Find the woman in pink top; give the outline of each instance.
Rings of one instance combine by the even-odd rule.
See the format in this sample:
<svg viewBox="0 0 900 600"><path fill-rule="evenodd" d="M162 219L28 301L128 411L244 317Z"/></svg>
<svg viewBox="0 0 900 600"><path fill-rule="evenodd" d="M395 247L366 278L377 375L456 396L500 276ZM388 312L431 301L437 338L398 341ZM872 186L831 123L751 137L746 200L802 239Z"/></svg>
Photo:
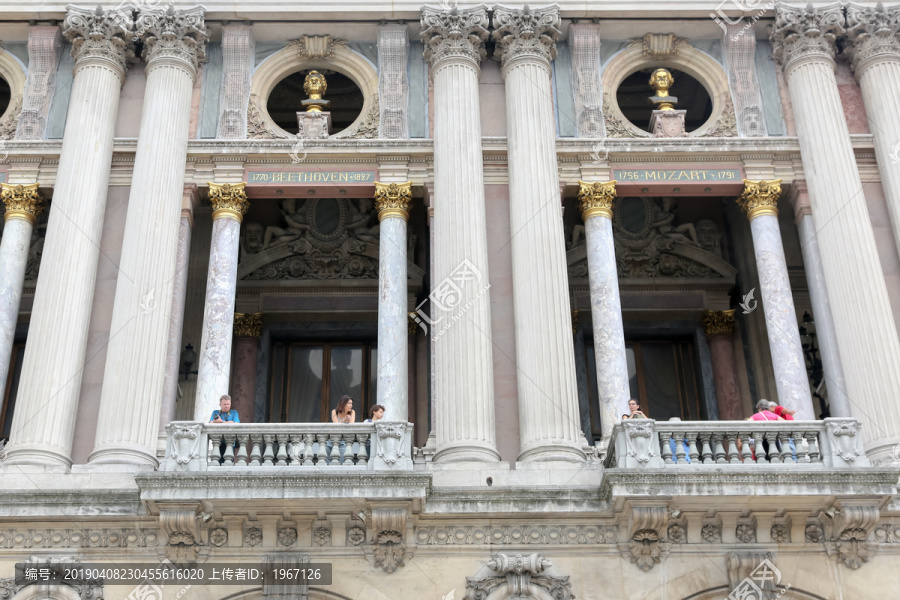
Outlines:
<svg viewBox="0 0 900 600"><path fill-rule="evenodd" d="M747 420L768 421L785 420L784 418L769 410L770 404L771 404L768 400L762 399L758 401L756 406L757 412Z"/></svg>

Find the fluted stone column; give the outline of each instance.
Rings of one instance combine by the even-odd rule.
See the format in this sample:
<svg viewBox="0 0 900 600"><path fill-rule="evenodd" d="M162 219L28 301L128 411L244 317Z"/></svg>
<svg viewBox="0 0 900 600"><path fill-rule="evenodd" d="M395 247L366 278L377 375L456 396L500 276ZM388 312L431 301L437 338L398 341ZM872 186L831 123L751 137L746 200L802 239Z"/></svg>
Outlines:
<svg viewBox="0 0 900 600"><path fill-rule="evenodd" d="M766 322L779 402L783 406L797 411L795 418L803 420L815 419L805 362L778 220L777 200L781 193L780 180L770 181L756 181L744 180L745 188L737 202L747 214L750 223L762 297L762 305Z"/></svg>
<svg viewBox="0 0 900 600"><path fill-rule="evenodd" d="M3 235L0 241L0 385L5 385L8 375L13 343L23 287L25 272L28 260L32 231L44 209L42 199L38 191L38 184L22 185L2 183L2 191L0 196L5 206Z"/></svg>
<svg viewBox="0 0 900 600"><path fill-rule="evenodd" d="M448 11L426 6L422 11L421 24L426 60L430 63L434 92L434 260L432 293L429 298L430 317L429 334L434 341L434 364L436 371L434 384L437 451L434 462L495 462L500 459L496 447L491 332L486 223L478 82L489 20L485 7Z"/></svg>
<svg viewBox="0 0 900 600"><path fill-rule="evenodd" d="M411 182L385 184L376 182L375 205L380 222L379 265L377 403L385 407L386 419L393 421L408 421L408 364L407 269L407 226L409 205L411 201Z"/></svg>
<svg viewBox="0 0 900 600"><path fill-rule="evenodd" d="M628 414L628 403L630 392L623 324L612 225L613 203L616 196L615 181L590 183L579 180L579 205L585 225L585 236L588 264L595 361L600 411L602 438L608 443L613 427L622 414Z"/></svg>
<svg viewBox="0 0 900 600"><path fill-rule="evenodd" d="M897 106L900 90L900 6L894 5L886 8L880 3L874 7L867 7L851 4L847 6L847 33L851 43L847 45L847 51L851 58L851 64L861 89L866 115L871 125L879 170L895 240L900 247L900 140L900 111Z"/></svg>
<svg viewBox="0 0 900 600"><path fill-rule="evenodd" d="M62 33L73 45L74 75L53 200L35 295L6 465L28 464L67 468L71 465L71 451L77 407L87 344L112 155L112 144L120 94L133 35L133 24L129 11L110 11L69 7Z"/></svg>
<svg viewBox="0 0 900 600"><path fill-rule="evenodd" d="M137 33L143 39L147 78L141 123L125 226L120 268L122 275L117 284L95 444L89 462L97 464L157 464L155 450L159 427L156 416L160 414L171 325L173 288L176 277L185 165L190 119L192 90L207 39L202 6L185 10L142 10L136 23Z"/></svg>
<svg viewBox="0 0 900 600"><path fill-rule="evenodd" d="M703 316L703 325L710 351L718 411L720 420L739 420L744 418L735 366L733 336L735 321L735 309L723 311L715 311L705 310Z"/></svg>
<svg viewBox="0 0 900 600"><path fill-rule="evenodd" d="M863 421L862 433L870 459L891 460L892 449L900 440L900 377L900 345L871 224L834 74L834 37L843 33L843 17L839 6L817 9L778 6L772 38L776 58L783 66L793 107L804 169L813 176L807 179L811 205L841 356L853 416Z"/></svg>
<svg viewBox="0 0 900 600"><path fill-rule="evenodd" d="M212 411L218 409L220 397L228 392L231 361L231 350L240 241L240 223L249 206L245 191L246 182L235 185L209 183L209 198L213 208L213 227L199 363L197 388L194 409L194 420L208 421Z"/></svg>
<svg viewBox="0 0 900 600"><path fill-rule="evenodd" d="M259 348L263 325L261 313L250 314L234 313L235 361L231 387L232 409L237 411L242 423L252 423L255 419L256 384Z"/></svg>
<svg viewBox="0 0 900 600"><path fill-rule="evenodd" d="M166 433L165 426L175 418L175 411L179 385L178 386L185 306L193 222L193 208L197 192L196 185L185 186L179 233L171 312L160 414L159 435L164 440ZM185 202L190 208L184 207Z"/></svg>
<svg viewBox="0 0 900 600"><path fill-rule="evenodd" d="M494 34L506 89L512 258L520 425L520 461L583 461L580 424L562 220L560 216L560 192L555 144L556 133L552 97L550 61L555 57L555 41L560 37L558 7L513 9L497 5L494 11Z"/></svg>

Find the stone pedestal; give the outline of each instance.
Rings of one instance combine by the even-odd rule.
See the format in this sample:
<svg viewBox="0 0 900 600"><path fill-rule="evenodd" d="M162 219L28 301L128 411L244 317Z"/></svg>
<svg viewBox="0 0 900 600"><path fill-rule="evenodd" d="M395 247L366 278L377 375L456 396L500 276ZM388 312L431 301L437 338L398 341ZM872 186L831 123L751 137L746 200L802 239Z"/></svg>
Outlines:
<svg viewBox="0 0 900 600"><path fill-rule="evenodd" d="M125 226L119 278L117 282L95 445L89 461L95 464L157 464L155 449L159 432L158 416L162 399L170 337L174 283L178 276L176 261L182 220L181 211L193 87L207 39L203 17L205 9L198 7L186 10L142 10L137 34L143 38L147 78L141 123Z"/></svg>
<svg viewBox="0 0 900 600"><path fill-rule="evenodd" d="M764 312L778 395L778 404L796 410L795 418L801 420L815 419L806 367L792 295L778 221L777 201L781 192L780 181L756 181L744 180L745 188L737 202L746 213L750 222Z"/></svg>
<svg viewBox="0 0 900 600"><path fill-rule="evenodd" d="M407 270L407 227L409 204L411 200L411 182L385 184L376 182L375 206L380 223L379 260L378 343L377 402L385 407L386 419L408 422L408 363Z"/></svg>
<svg viewBox="0 0 900 600"><path fill-rule="evenodd" d="M584 461L576 384L570 310L556 150L555 118L553 114L550 61L556 56L555 41L560 37L558 7L513 9L498 5L494 12L495 39L506 89L512 258L520 425L520 461Z"/></svg>
<svg viewBox="0 0 900 600"><path fill-rule="evenodd" d="M299 129L297 137L301 139L328 139L331 128L331 116L330 112L322 112L297 112L298 125Z"/></svg>
<svg viewBox="0 0 900 600"><path fill-rule="evenodd" d="M590 183L579 180L579 205L585 225L594 347L603 447L608 444L614 426L623 414L628 414L628 403L630 392L626 352L615 255L615 247L611 220L614 200L616 196L615 181Z"/></svg>
<svg viewBox="0 0 900 600"><path fill-rule="evenodd" d="M716 395L717 405L720 420L739 420L745 418L742 408L740 394L735 366L733 336L735 321L735 310L719 311L712 311L706 310L703 316L703 325L710 351Z"/></svg>
<svg viewBox="0 0 900 600"><path fill-rule="evenodd" d="M893 449L900 440L900 406L895 400L900 397L900 347L882 268L855 158L834 73L835 38L844 33L842 8L835 5L818 9L789 7L779 4L772 34L774 55L783 66L793 107L804 170L818 175L807 179L811 206L836 332L851 410L863 423L862 432L869 457L875 460L892 460Z"/></svg>
<svg viewBox="0 0 900 600"><path fill-rule="evenodd" d="M66 468L71 465L71 449L86 350L112 156L112 146L121 86L124 79L133 28L130 11L101 11L69 7L62 32L73 45L74 74L57 176L31 318L10 442L5 465L27 464Z"/></svg>
<svg viewBox="0 0 900 600"><path fill-rule="evenodd" d="M254 419L259 346L262 329L262 313L250 314L235 313L234 317L235 357L231 386L232 409L237 411L242 423L253 423Z"/></svg>
<svg viewBox="0 0 900 600"><path fill-rule="evenodd" d="M662 138L670 138L687 137L685 126L685 120L686 110L676 110L656 110L652 111L650 123L650 130L653 137Z"/></svg>
<svg viewBox="0 0 900 600"><path fill-rule="evenodd" d="M38 184L22 185L2 183L2 191L0 197L5 206L3 236L0 242L0 385L5 385L8 375L11 355L33 229L43 211L43 202L38 191Z"/></svg>
<svg viewBox="0 0 900 600"><path fill-rule="evenodd" d="M241 220L249 207L244 188L246 183L234 185L210 183L209 197L213 208L213 227L203 324L203 331L199 361L197 389L194 408L194 421L207 422L212 412L218 408L220 397L228 392L230 370L235 298L240 241L239 237Z"/></svg>
<svg viewBox="0 0 900 600"><path fill-rule="evenodd" d="M426 6L421 15L422 38L433 81L434 113L434 225L432 291L425 309L430 314L428 335L434 342L434 367L435 425L437 449L435 463L494 462L500 460L496 447L492 347L489 335L484 334L491 331L486 224L478 78L487 34L488 17L484 7L449 11Z"/></svg>

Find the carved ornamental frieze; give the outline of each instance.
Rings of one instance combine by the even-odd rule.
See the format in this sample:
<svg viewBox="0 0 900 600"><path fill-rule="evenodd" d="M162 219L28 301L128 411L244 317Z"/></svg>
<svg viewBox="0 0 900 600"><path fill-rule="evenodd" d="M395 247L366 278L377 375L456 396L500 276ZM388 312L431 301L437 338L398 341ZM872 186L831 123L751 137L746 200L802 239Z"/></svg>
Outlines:
<svg viewBox="0 0 900 600"><path fill-rule="evenodd" d="M489 20L484 6L461 10L455 6L448 11L426 5L422 10L421 19L421 38L425 46L424 57L433 67L443 60L456 58L470 61L478 65L486 54L484 43L489 34L488 30Z"/></svg>
<svg viewBox="0 0 900 600"><path fill-rule="evenodd" d="M157 60L168 59L180 61L187 64L196 73L200 63L205 60L205 49L208 38L204 20L205 8L201 6L177 10L171 5L164 9L143 9L136 22L137 35L144 41L142 56L149 65Z"/></svg>
<svg viewBox="0 0 900 600"><path fill-rule="evenodd" d="M811 4L801 8L778 4L776 11L776 19L770 38L773 45L773 57L787 69L805 59L833 60L836 50L836 38L844 33L844 18L843 9L837 4L821 8L813 8Z"/></svg>
<svg viewBox="0 0 900 600"><path fill-rule="evenodd" d="M123 78L128 62L134 59L133 44L135 38L133 17L130 10L106 10L100 7L87 9L69 5L63 27L63 34L73 46L72 55L76 62L89 59L105 60L117 67Z"/></svg>
<svg viewBox="0 0 900 600"><path fill-rule="evenodd" d="M500 59L502 66L506 67L511 61L522 58L530 58L549 63L556 58L556 41L561 37L560 22L557 5L534 9L526 5L521 10L497 5L494 11L493 22L495 29L491 37L496 43L495 57Z"/></svg>

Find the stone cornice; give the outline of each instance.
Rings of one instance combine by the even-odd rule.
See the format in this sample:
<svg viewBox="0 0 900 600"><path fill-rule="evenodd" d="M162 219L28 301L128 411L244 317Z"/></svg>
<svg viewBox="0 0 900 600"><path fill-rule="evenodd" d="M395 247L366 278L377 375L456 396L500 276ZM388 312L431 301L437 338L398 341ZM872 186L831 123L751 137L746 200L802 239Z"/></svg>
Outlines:
<svg viewBox="0 0 900 600"><path fill-rule="evenodd" d="M897 35L900 30L900 7L892 6L886 9L880 3L874 7L849 4L846 9L847 23L847 33L850 43L845 50L851 59L852 68L858 75L870 65L880 60L886 59L900 62L900 40Z"/></svg>
<svg viewBox="0 0 900 600"><path fill-rule="evenodd" d="M833 61L836 49L835 41L844 31L845 20L842 5L835 3L818 8L808 5L802 8L779 4L776 9L776 19L770 38L773 45L773 57L784 67L786 74L795 66L808 59Z"/></svg>
<svg viewBox="0 0 900 600"><path fill-rule="evenodd" d="M73 46L72 55L76 62L76 70L84 60L97 60L106 61L118 69L120 77L124 79L127 62L134 58L132 46L135 37L131 10L105 10L100 7L88 9L74 6L69 6L61 32Z"/></svg>
<svg viewBox="0 0 900 600"><path fill-rule="evenodd" d="M144 47L142 55L149 67L162 60L174 60L190 68L195 76L199 65L205 58L205 49L208 38L204 21L205 9L201 6L176 10L171 5L166 9L143 9L136 22L136 35L144 41Z"/></svg>
<svg viewBox="0 0 900 600"><path fill-rule="evenodd" d="M544 62L549 68L550 62L556 58L556 41L561 37L559 10L559 5L553 5L537 8L531 8L526 4L523 9L514 8L501 5L494 6L493 23L495 30L492 34L492 39L496 42L495 57L499 59L505 71L513 61L528 58Z"/></svg>
<svg viewBox="0 0 900 600"><path fill-rule="evenodd" d="M489 22L486 6L482 6L461 10L454 6L450 11L430 6L422 7L420 22L421 30L421 38L425 46L424 57L435 69L443 60L458 59L472 62L477 67L486 55L484 43L489 34L487 29Z"/></svg>

